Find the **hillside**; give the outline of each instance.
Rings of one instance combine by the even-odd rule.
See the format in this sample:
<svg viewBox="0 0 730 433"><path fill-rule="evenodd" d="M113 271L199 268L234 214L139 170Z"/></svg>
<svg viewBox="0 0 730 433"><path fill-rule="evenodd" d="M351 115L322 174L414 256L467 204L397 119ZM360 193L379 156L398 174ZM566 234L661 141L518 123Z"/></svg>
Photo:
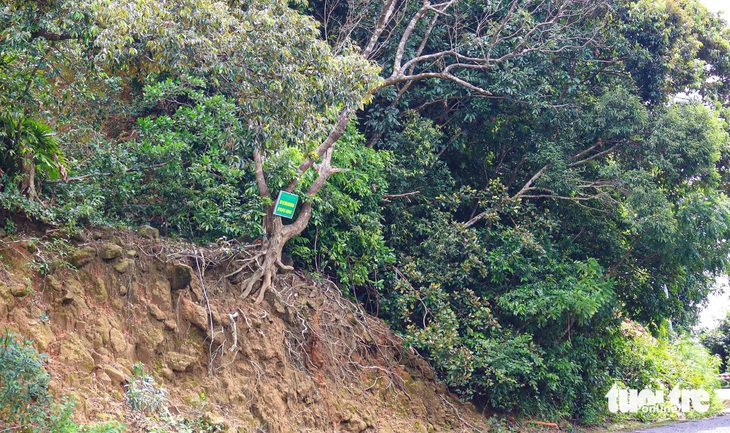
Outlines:
<svg viewBox="0 0 730 433"><path fill-rule="evenodd" d="M73 390L82 419L115 418L143 430L144 416L124 416L124 402L174 419L178 411L198 420L224 419L234 427L274 431L466 429L485 422L453 399L471 402L478 412L596 427L624 417L646 420L645 413L615 413L605 398L610 389L714 389L720 364L698 341L695 324L718 279L730 269L730 26L696 0L450 0L436 3L392 0L304 1L274 0L64 0L35 2L7 0L0 7L0 225L6 258L1 315L9 330L33 338L37 348L50 354L56 396ZM0 373L29 356L35 373L42 372L37 351L4 336ZM0 409L0 421L39 395L33 391ZM78 426L53 433L120 433ZM152 433L191 433L191 429L166 426ZM0 394L11 398L23 386L1 387Z"/></svg>
<svg viewBox="0 0 730 433"><path fill-rule="evenodd" d="M0 270L0 327L32 339L35 348L50 355L48 363L54 395L74 395L77 418L92 421L115 419L126 423L131 431L142 431L148 422L125 403L125 386L133 376L134 363L142 362L155 381L169 391L170 411L190 419L205 417L224 431L248 432L351 431L405 432L470 431L468 425L484 425L485 419L451 397L444 386L435 382L432 370L417 354L404 348L400 339L380 320L366 315L359 307L343 297L336 285L296 272L281 276L260 305L240 299L236 281L225 277L251 246L197 246L158 239L156 231L148 228L137 232L96 228L67 239L52 231L30 235L3 236L0 246L3 266Z"/></svg>

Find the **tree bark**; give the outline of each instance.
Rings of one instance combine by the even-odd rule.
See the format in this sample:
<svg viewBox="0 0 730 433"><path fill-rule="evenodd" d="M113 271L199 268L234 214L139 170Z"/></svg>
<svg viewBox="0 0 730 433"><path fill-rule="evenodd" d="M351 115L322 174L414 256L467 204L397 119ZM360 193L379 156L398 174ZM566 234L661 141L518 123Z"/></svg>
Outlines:
<svg viewBox="0 0 730 433"><path fill-rule="evenodd" d="M21 158L20 163L20 177L21 175L20 193L31 199L36 200L39 198L35 187L36 169L34 162L34 155L31 150L27 150Z"/></svg>

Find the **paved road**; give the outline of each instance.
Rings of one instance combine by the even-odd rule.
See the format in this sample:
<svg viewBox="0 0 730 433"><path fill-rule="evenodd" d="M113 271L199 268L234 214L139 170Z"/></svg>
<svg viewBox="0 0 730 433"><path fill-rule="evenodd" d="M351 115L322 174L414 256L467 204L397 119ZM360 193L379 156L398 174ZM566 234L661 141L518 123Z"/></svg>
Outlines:
<svg viewBox="0 0 730 433"><path fill-rule="evenodd" d="M632 433L730 433L730 415L726 415L718 417L696 421L684 422L660 427L656 427L637 430Z"/></svg>

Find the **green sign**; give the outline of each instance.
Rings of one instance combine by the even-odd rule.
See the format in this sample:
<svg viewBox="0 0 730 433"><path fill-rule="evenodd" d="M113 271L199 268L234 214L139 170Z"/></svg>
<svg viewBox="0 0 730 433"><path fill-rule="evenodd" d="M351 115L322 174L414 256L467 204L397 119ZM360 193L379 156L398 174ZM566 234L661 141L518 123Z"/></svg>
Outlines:
<svg viewBox="0 0 730 433"><path fill-rule="evenodd" d="M285 217L290 219L293 217L299 198L297 195L289 193L285 191L280 191L279 195L275 204L274 211L274 215Z"/></svg>

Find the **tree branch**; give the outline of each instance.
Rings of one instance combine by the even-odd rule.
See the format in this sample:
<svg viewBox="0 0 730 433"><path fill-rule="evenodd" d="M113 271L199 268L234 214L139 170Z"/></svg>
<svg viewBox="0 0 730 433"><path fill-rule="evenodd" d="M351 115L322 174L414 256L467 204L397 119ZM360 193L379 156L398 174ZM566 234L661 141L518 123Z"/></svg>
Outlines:
<svg viewBox="0 0 730 433"><path fill-rule="evenodd" d="M91 178L96 177L104 177L113 176L118 173L112 172L108 172L106 173L94 173L63 179L54 180L50 181L50 180L45 183L54 184L65 183L81 181ZM153 165L144 167L136 168L128 168L122 171L125 173L143 171L163 167L168 163L159 163Z"/></svg>
<svg viewBox="0 0 730 433"><path fill-rule="evenodd" d="M369 58L373 52L378 40L389 23L392 17L398 1L396 0L386 0L385 4L377 21L373 32L367 45L362 53L365 58Z"/></svg>
<svg viewBox="0 0 730 433"><path fill-rule="evenodd" d="M307 199L302 207L298 216L294 223L284 226L284 240L287 241L302 232L306 227L312 215L312 199L325 184L330 175L335 173L344 171L346 170L331 166L331 162L333 147L329 147L323 156L322 163L314 165L318 175L314 182L310 186L307 191Z"/></svg>
<svg viewBox="0 0 730 433"><path fill-rule="evenodd" d="M258 190L261 197L270 197L270 191L266 181L263 169L263 160L260 152L257 147L254 151L255 172Z"/></svg>
<svg viewBox="0 0 730 433"><path fill-rule="evenodd" d="M380 199L380 203L386 203L391 201L391 199L398 198L406 198L420 194L420 191L412 191L414 192L410 192L398 194L384 194L381 200Z"/></svg>
<svg viewBox="0 0 730 433"><path fill-rule="evenodd" d="M592 15L604 5L604 0L564 0L556 2L542 1L529 7L530 11L535 17L543 13L543 20L527 28L521 25L510 26L522 17L518 10L529 5L520 0L512 0L503 16L497 16L497 11L505 9L500 5L489 9L480 17L453 17L454 22L445 24L452 30L453 36L448 49L423 55L426 42L439 17L450 16L446 12L460 0L451 0L432 5L428 0L424 0L422 5L412 16L400 37L392 63L392 71L381 87L405 82L409 84L415 81L431 78L446 79L481 95L492 96L491 91L455 74L459 70L488 70L496 64L533 53L557 54L572 49L582 48L594 42L601 26L593 29L591 33L578 35L567 32ZM409 60L403 61L419 24L431 12L435 13L424 26L425 30L417 49ZM492 57L502 44L511 44L511 48L497 57ZM480 56L469 54L482 47ZM498 26L493 25L496 18L500 21ZM464 39L463 34L472 36ZM387 6L392 7L392 3L388 1ZM461 19L470 20L462 23ZM385 29L377 29L380 33ZM371 38L369 50L373 42Z"/></svg>
<svg viewBox="0 0 730 433"><path fill-rule="evenodd" d="M549 163L544 166L534 175L528 181L522 188L518 193L511 197L512 200L515 200L531 189L532 185L541 177L542 177L547 170L551 165L551 163Z"/></svg>
<svg viewBox="0 0 730 433"><path fill-rule="evenodd" d="M65 40L74 39L72 35L65 33L56 33L48 31L44 29L39 29L39 30L31 32L31 39L42 38L51 41L61 41Z"/></svg>
<svg viewBox="0 0 730 433"><path fill-rule="evenodd" d="M547 170L551 165L550 163L544 166L528 180L528 181L521 189L521 190L508 199L511 201L517 200L518 198L522 198L525 194L527 192L534 189L532 186L540 177L542 177ZM490 208L480 213L473 217L464 224L464 228L469 228L488 215L495 210Z"/></svg>
<svg viewBox="0 0 730 433"><path fill-rule="evenodd" d="M566 164L567 167L573 167L582 165L587 163L599 157L607 154L612 152L622 144L618 143L608 149L594 154L586 158L570 163ZM596 147L597 146L593 146L592 149ZM583 153L585 152L580 152Z"/></svg>
<svg viewBox="0 0 730 433"><path fill-rule="evenodd" d="M429 0L423 0L423 5L414 15L408 24L399 42L394 59L393 74L402 74L402 66L401 68L402 61L405 51L406 45L411 35L417 24L426 13L430 10L431 6ZM456 0L452 0L444 5L447 7Z"/></svg>
<svg viewBox="0 0 730 433"><path fill-rule="evenodd" d="M328 136L315 151L318 157L322 157L335 143L344 134L351 115L352 115L352 109L345 109L338 115L337 122ZM289 192L292 192L305 172L314 165L315 160L309 157L301 163L294 178L287 186L285 190Z"/></svg>

